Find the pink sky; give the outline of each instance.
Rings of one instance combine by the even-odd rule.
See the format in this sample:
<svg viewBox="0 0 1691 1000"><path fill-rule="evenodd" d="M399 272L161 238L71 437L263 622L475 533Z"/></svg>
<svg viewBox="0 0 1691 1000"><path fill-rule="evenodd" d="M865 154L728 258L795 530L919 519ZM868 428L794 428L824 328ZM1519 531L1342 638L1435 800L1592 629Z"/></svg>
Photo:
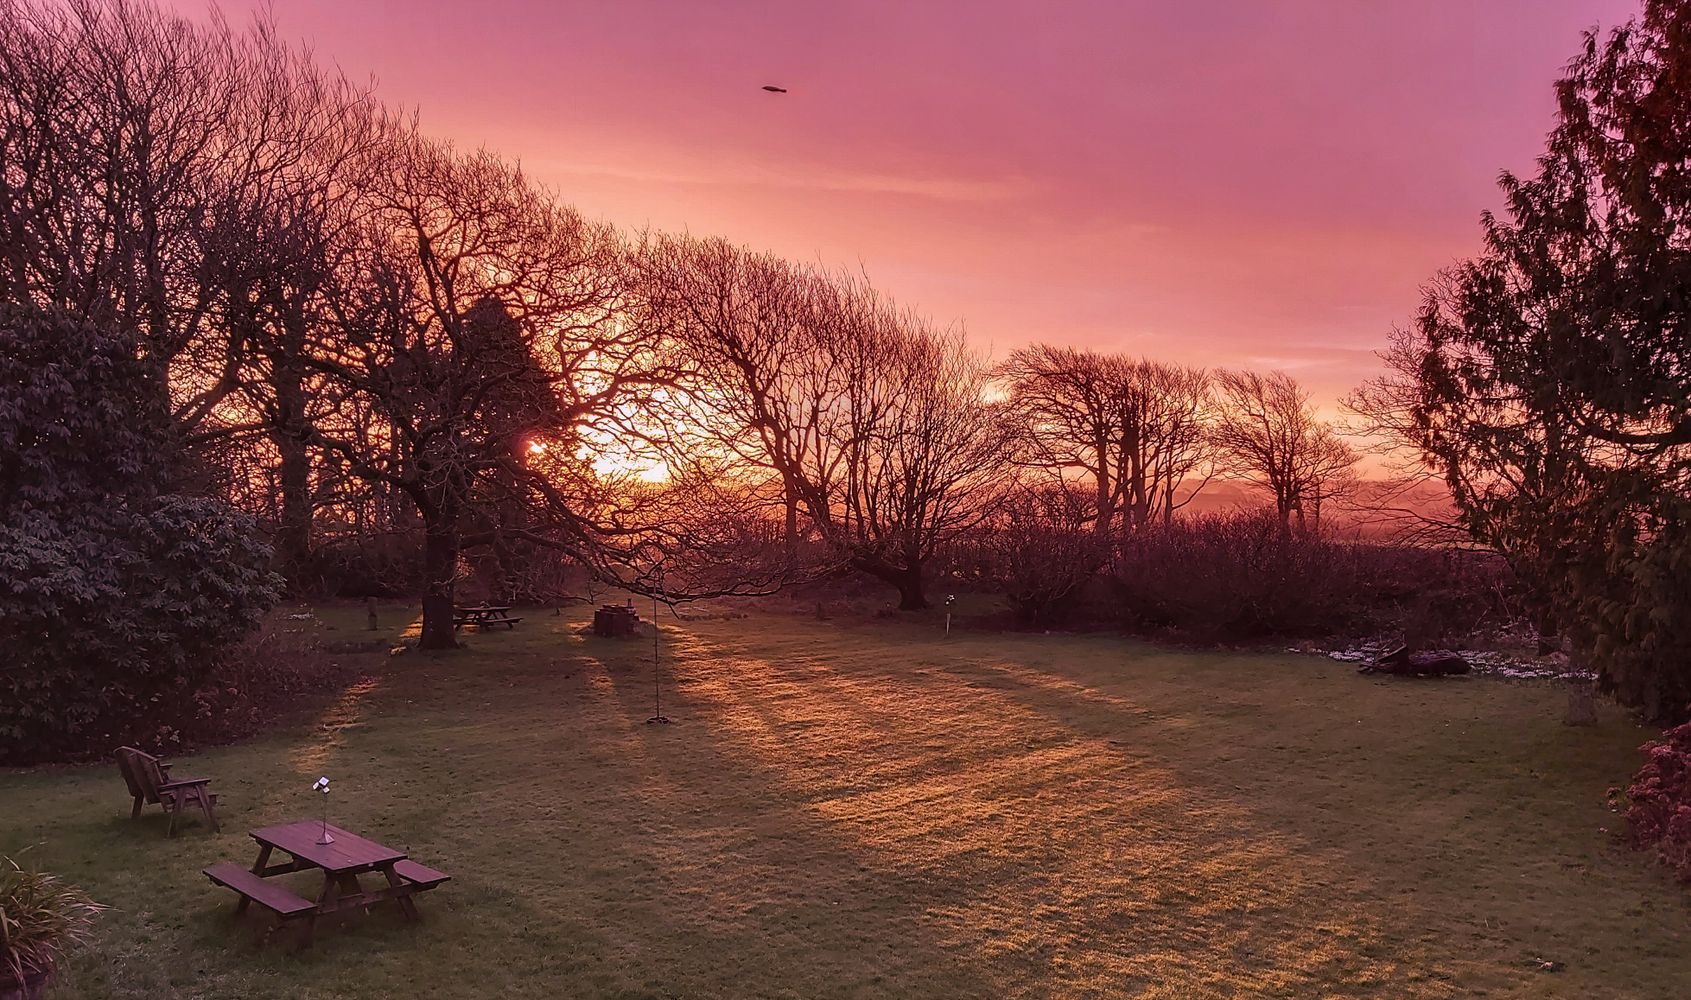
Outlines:
<svg viewBox="0 0 1691 1000"><path fill-rule="evenodd" d="M1389 327L1412 317L1420 281L1478 246L1478 212L1498 205L1497 172L1529 169L1553 116L1552 82L1589 26L1611 27L1636 11L1636 0L1129 0L1113 2L774 2L505 0L272 0L279 27L359 78L373 73L385 100L419 106L431 132L511 155L583 212L626 226L693 230L804 259L864 266L878 285L942 323L958 322L996 354L1034 339L1079 344L1198 364L1287 368L1329 403L1370 371ZM790 88L785 96L758 90L766 82Z"/></svg>

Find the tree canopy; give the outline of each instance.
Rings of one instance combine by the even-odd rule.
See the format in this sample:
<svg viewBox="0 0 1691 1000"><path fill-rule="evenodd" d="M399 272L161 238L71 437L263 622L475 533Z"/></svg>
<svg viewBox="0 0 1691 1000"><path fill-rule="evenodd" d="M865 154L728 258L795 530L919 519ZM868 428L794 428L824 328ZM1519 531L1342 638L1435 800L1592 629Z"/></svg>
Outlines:
<svg viewBox="0 0 1691 1000"><path fill-rule="evenodd" d="M1398 333L1389 375L1367 394L1377 405L1405 415L1378 421L1398 428L1443 473L1469 531L1506 554L1524 577L1538 585L1581 655L1596 666L1605 687L1655 720L1677 720L1691 708L1691 457L1691 45L1691 12L1683 4L1649 0L1641 17L1603 37L1592 33L1558 85L1558 118L1533 176L1502 175L1507 214L1484 217L1485 252L1445 273L1429 289L1414 328Z"/></svg>

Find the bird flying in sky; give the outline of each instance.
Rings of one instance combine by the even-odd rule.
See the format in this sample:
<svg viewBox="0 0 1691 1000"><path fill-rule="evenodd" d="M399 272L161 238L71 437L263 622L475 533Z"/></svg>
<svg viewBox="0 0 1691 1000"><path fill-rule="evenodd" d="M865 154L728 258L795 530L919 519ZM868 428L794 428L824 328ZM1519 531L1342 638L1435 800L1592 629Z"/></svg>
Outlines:
<svg viewBox="0 0 1691 1000"><path fill-rule="evenodd" d="M774 93L787 93L786 89L782 87L771 85L765 85L760 89Z"/></svg>

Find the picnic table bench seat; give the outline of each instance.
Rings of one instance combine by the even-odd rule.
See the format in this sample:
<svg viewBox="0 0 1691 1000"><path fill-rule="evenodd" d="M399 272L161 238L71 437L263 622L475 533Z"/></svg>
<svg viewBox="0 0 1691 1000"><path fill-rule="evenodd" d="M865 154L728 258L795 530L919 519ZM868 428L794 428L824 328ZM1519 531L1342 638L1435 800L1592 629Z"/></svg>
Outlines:
<svg viewBox="0 0 1691 1000"><path fill-rule="evenodd" d="M415 885L418 891L426 891L450 880L451 876L408 859L394 863L393 871L406 881Z"/></svg>
<svg viewBox="0 0 1691 1000"><path fill-rule="evenodd" d="M245 898L275 912L278 918L285 919L307 913L315 909L314 903L298 895L279 882L270 881L236 863L224 862L206 868L202 871L212 882L235 891Z"/></svg>

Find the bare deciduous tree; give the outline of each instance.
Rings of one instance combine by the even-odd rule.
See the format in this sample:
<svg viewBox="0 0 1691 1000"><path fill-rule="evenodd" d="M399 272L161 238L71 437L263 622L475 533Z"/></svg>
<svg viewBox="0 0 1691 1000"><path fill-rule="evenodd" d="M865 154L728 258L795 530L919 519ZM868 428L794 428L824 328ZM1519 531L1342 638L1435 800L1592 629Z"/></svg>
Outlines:
<svg viewBox="0 0 1691 1000"><path fill-rule="evenodd" d="M1359 456L1312 410L1307 392L1283 372L1220 371L1215 375L1220 407L1211 435L1229 473L1259 485L1271 495L1281 526L1290 527L1294 516L1300 526L1319 523L1324 504L1347 495L1355 486L1354 468Z"/></svg>
<svg viewBox="0 0 1691 1000"><path fill-rule="evenodd" d="M452 647L452 613L459 554L478 517L489 517L488 493L519 500L526 519L510 530L586 550L600 522L566 493L585 425L614 409L631 384L647 385L652 376L638 341L614 322L620 250L617 234L554 204L516 170L487 153L463 155L394 124L385 143L365 151L380 164L358 197L358 234L330 300L335 322L313 327L306 359L340 394L367 402L379 423L312 428L313 443L338 456L359 478L384 483L407 496L420 515L425 541L424 647Z"/></svg>
<svg viewBox="0 0 1691 1000"><path fill-rule="evenodd" d="M924 567L939 544L985 517L1001 457L1002 430L985 401L986 370L958 336L934 332L917 318L899 311L860 279L800 266L713 240L653 236L638 255L638 323L664 337L687 378L680 390L656 408L654 440L671 468L701 482L715 481L719 495L782 512L789 546L802 534L815 539L829 557L898 587L901 608L924 607Z"/></svg>
<svg viewBox="0 0 1691 1000"><path fill-rule="evenodd" d="M74 0L57 6L0 1L0 295L64 308L134 332L143 353L167 375L177 423L210 465L244 468L226 484L235 494L251 491L250 476L273 481L277 497L251 505L273 525L285 568L295 572L309 550L313 462L303 427L327 408L298 361L333 248L325 229L338 219L330 207L350 186L342 171L355 147L369 139L375 117L367 91L319 69L306 51L280 44L266 16L239 32L218 17L200 25L143 3Z"/></svg>
<svg viewBox="0 0 1691 1000"><path fill-rule="evenodd" d="M842 346L855 348L846 369L854 373L849 441L844 442L847 459L840 511L813 509L811 515L828 537L844 544L855 567L899 588L901 611L926 607L925 567L940 545L980 524L989 515L1005 486L1003 425L983 402L989 374L983 361L964 344L960 336L929 331L910 316L889 318L899 324L886 351L870 355L861 350L870 339L847 338Z"/></svg>
<svg viewBox="0 0 1691 1000"><path fill-rule="evenodd" d="M1008 411L1018 430L1016 453L1021 464L1046 471L1061 481L1078 475L1091 483L1096 495L1094 530L1105 535L1118 523L1128 531L1154 520L1167 520L1194 497L1208 477L1198 475L1209 463L1209 438L1204 429L1210 391L1208 374L1198 370L1072 348L1037 345L1015 351L997 371L1008 388Z"/></svg>

